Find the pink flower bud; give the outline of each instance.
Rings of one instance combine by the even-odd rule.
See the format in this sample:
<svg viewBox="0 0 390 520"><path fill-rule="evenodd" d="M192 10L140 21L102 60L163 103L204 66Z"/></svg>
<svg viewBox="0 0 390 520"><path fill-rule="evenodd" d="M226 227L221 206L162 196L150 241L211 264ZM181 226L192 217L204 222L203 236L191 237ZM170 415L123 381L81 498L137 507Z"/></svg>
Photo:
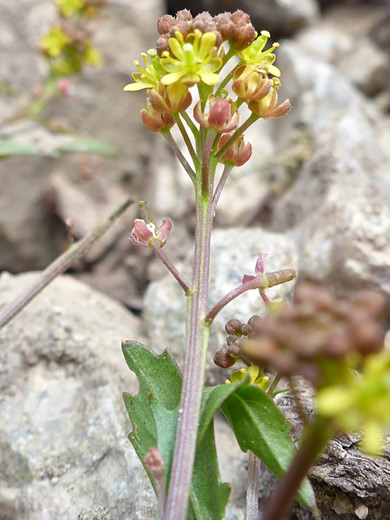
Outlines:
<svg viewBox="0 0 390 520"><path fill-rule="evenodd" d="M170 129L175 123L175 122L171 114L167 113L161 113L155 110L151 104L150 99L147 102L148 109L141 109L141 116L143 123L145 127L152 131L157 132Z"/></svg>
<svg viewBox="0 0 390 520"><path fill-rule="evenodd" d="M161 226L157 229L153 223L146 224L145 220L137 219L134 222L134 226L131 233L129 237L132 243L135 245L143 247L152 248L152 242L156 240L160 242L160 247L163 247L166 243L167 239L172 228L172 223L167 219L163 219Z"/></svg>
<svg viewBox="0 0 390 520"><path fill-rule="evenodd" d="M229 163L235 166L241 166L247 162L250 158L252 154L252 147L250 143L245 144L243 136L241 136L235 141L219 161L225 164ZM227 143L231 136L230 134L224 134L221 138L218 145L218 151Z"/></svg>
<svg viewBox="0 0 390 520"><path fill-rule="evenodd" d="M64 96L71 96L74 92L74 87L72 83L69 79L65 78L61 78L56 81L56 88L59 93Z"/></svg>
<svg viewBox="0 0 390 520"><path fill-rule="evenodd" d="M194 108L194 119L202 126L208 128L213 128L220 133L231 132L237 128L239 120L235 105L230 101L210 95L208 101L207 99L205 110L202 112L200 100Z"/></svg>

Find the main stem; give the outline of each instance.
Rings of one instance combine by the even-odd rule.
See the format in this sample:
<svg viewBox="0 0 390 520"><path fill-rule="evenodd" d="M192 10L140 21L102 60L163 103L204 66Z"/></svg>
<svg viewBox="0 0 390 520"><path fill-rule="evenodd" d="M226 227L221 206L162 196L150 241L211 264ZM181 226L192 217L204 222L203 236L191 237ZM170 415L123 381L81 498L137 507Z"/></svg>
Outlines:
<svg viewBox="0 0 390 520"><path fill-rule="evenodd" d="M164 520L186 520L190 489L194 464L196 444L205 367L205 362L209 336L209 327L204 320L206 314L208 297L210 250L210 241L212 218L210 207L210 194L205 192L201 186L197 186L196 226L195 231L195 247L192 289L187 299L186 350L180 407L175 446L168 496Z"/></svg>

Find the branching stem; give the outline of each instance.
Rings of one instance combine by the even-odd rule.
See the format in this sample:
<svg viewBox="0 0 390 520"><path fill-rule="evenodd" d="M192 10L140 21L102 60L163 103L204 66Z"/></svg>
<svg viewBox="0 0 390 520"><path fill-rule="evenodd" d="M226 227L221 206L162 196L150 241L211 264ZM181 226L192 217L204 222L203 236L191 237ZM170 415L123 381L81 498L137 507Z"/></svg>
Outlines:
<svg viewBox="0 0 390 520"><path fill-rule="evenodd" d="M170 131L163 131L162 134L165 138L178 159L181 164L190 177L193 183L195 184L195 173L181 151L173 137Z"/></svg>
<svg viewBox="0 0 390 520"><path fill-rule="evenodd" d="M232 136L219 151L215 157L215 161L218 162L225 154L229 149L237 140L253 123L259 119L259 116L253 113L252 113L246 121L236 130Z"/></svg>

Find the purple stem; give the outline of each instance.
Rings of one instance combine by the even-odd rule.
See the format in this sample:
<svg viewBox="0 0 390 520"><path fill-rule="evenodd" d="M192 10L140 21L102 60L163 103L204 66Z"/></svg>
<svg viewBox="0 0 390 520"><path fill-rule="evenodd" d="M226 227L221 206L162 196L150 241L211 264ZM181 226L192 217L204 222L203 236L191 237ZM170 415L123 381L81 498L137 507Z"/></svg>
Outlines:
<svg viewBox="0 0 390 520"><path fill-rule="evenodd" d="M206 316L205 321L207 324L211 324L214 319L219 312L229 303L236 298L242 294L250 290L263 288L268 286L264 275L260 275L247 282L243 283L232 290L228 293L220 300L213 307Z"/></svg>
<svg viewBox="0 0 390 520"><path fill-rule="evenodd" d="M186 295L190 294L191 289L190 285L172 263L164 252L162 251L161 244L158 240L152 240L152 247L155 253L175 278L184 290Z"/></svg>
<svg viewBox="0 0 390 520"><path fill-rule="evenodd" d="M209 326L204 323L204 317L207 309L209 274L211 226L212 221L208 196L202 196L198 186L195 238L195 251L193 273L193 284L191 292L187 295L188 311L186 330L186 349L180 408L170 482L166 508L164 520L186 520L194 462L202 392L209 333Z"/></svg>

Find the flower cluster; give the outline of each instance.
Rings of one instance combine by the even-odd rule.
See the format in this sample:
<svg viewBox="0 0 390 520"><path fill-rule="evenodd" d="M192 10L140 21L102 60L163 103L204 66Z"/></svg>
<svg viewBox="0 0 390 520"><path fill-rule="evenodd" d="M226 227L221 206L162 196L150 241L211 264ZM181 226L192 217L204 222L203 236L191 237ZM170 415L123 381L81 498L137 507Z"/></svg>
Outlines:
<svg viewBox="0 0 390 520"><path fill-rule="evenodd" d="M201 98L194 108L194 118L199 126L219 134L214 151L218 154L238 128L240 105L245 102L255 117L264 119L280 117L292 108L288 99L278 106L278 92L280 85L280 70L274 65L275 57L274 50L278 47L277 43L266 49L270 34L263 30L259 36L250 21L249 15L240 10L233 13L224 13L214 17L207 12L200 13L193 18L189 10L181 10L175 16L165 15L156 23L159 36L156 47L141 55L144 61L142 66L137 59L134 63L139 71L133 73L133 83L128 84L123 90L134 91L146 88L149 95L147 103L148 109L142 111L142 120L147 128L156 132L168 132L179 117L169 118L160 114L176 115L186 110L192 103L191 87L197 86ZM234 144L235 139L231 139L231 146L223 150L218 158L222 162L237 166L244 164L251 156L251 146L245 144L242 136L237 136L240 140ZM239 60L223 78L222 71L233 55ZM237 100L230 99L225 88L230 83Z"/></svg>
<svg viewBox="0 0 390 520"><path fill-rule="evenodd" d="M383 311L383 299L377 294L366 291L350 302L340 300L326 288L304 285L297 288L293 304L281 307L278 312L268 314L263 320L258 316L252 316L246 324L235 318L228 321L225 328L227 333L226 346L217 351L214 360L219 367L228 368L238 360L243 360L246 364L269 369L283 376L301 375L317 388L317 413L330 419L337 432L363 430L363 448L370 454L378 454L383 444L384 429L390 427L390 351L384 348L384 334L379 322Z"/></svg>
<svg viewBox="0 0 390 520"><path fill-rule="evenodd" d="M101 62L101 55L92 43L91 34L84 21L95 16L99 8L105 4L106 0L54 0L58 7L59 15L59 22L52 26L48 33L43 37L40 43L40 49L44 56L48 59L52 73L57 76L66 76L78 73L82 70L85 65L99 66Z"/></svg>

